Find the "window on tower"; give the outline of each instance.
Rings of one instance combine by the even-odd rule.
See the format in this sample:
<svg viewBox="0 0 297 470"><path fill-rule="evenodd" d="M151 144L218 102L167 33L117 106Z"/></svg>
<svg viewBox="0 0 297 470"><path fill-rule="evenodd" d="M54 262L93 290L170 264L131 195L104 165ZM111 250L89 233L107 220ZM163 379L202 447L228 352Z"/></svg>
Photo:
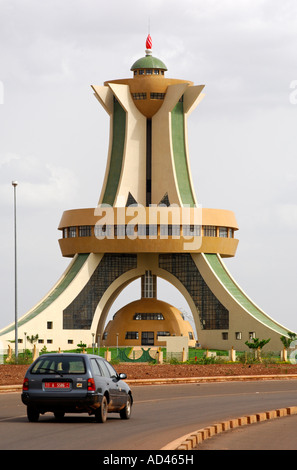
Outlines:
<svg viewBox="0 0 297 470"><path fill-rule="evenodd" d="M165 93L151 92L150 95L150 99L158 99L163 100L165 97Z"/></svg>
<svg viewBox="0 0 297 470"><path fill-rule="evenodd" d="M227 238L228 236L228 229L225 227L219 227L219 237L223 237Z"/></svg>
<svg viewBox="0 0 297 470"><path fill-rule="evenodd" d="M132 93L132 96L134 100L146 100L147 98L147 94L145 93Z"/></svg>
<svg viewBox="0 0 297 470"><path fill-rule="evenodd" d="M204 236L211 237L216 237L216 227L214 226L209 226L207 225L203 227L204 232Z"/></svg>
<svg viewBox="0 0 297 470"><path fill-rule="evenodd" d="M82 237L91 236L91 226L79 226L79 237Z"/></svg>
<svg viewBox="0 0 297 470"><path fill-rule="evenodd" d="M76 237L76 228L75 226L71 226L70 228L69 226L69 238L73 238Z"/></svg>

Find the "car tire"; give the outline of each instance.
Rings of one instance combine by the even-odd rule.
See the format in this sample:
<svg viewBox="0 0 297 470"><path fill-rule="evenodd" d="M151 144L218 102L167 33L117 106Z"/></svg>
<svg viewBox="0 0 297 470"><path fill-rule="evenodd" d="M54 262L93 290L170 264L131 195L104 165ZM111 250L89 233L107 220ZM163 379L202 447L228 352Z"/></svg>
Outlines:
<svg viewBox="0 0 297 470"><path fill-rule="evenodd" d="M108 408L108 404L106 396L103 396L102 401L100 407L96 410L95 415L95 419L96 421L101 423L105 423L107 419Z"/></svg>
<svg viewBox="0 0 297 470"><path fill-rule="evenodd" d="M39 411L34 408L30 406L27 406L27 415L29 422L37 422L39 418Z"/></svg>
<svg viewBox="0 0 297 470"><path fill-rule="evenodd" d="M127 400L127 402L124 408L120 411L120 415L121 419L129 419L131 415L131 399L130 395L128 395Z"/></svg>

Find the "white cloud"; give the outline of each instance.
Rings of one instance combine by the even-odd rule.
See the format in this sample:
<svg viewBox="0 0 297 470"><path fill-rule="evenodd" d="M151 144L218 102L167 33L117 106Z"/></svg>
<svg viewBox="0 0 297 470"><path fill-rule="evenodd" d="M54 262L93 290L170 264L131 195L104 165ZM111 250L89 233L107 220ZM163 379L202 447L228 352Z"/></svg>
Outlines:
<svg viewBox="0 0 297 470"><path fill-rule="evenodd" d="M0 159L0 203L2 206L10 203L12 190L11 185L11 180L18 180L18 186L17 190L18 198L18 205L33 209L37 207L47 207L60 206L62 200L66 204L75 199L78 186L78 181L74 173L69 168L56 166L47 163L45 164L37 158L12 154L7 154Z"/></svg>
<svg viewBox="0 0 297 470"><path fill-rule="evenodd" d="M276 210L276 217L278 225L284 230L284 229L297 230L297 204L295 203L288 203L286 204L281 204L277 205ZM296 232L295 235L296 237Z"/></svg>

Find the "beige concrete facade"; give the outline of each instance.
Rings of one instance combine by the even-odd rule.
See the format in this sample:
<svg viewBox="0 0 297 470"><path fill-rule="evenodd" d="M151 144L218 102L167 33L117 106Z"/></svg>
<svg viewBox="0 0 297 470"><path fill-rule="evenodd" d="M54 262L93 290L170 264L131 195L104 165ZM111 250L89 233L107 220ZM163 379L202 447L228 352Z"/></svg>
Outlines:
<svg viewBox="0 0 297 470"><path fill-rule="evenodd" d="M116 298L129 283L151 271L152 275L166 280L176 287L186 299L194 319L199 342L203 348L247 350L245 343L252 336L270 340L267 349L278 351L282 348L280 336L288 334L287 329L273 320L251 301L234 280L223 263L222 258L235 256L238 242L235 237L238 227L233 211L199 207L190 170L187 133L187 120L203 97L204 85L194 85L191 81L165 78L166 67L160 61L146 58L137 62L139 67L133 68L134 78L106 81L103 86L92 86L96 98L110 116L109 145L105 176L97 208L65 210L58 227L61 235L59 243L63 256L73 258L67 270L49 293L32 309L19 319L19 339L23 341L26 335L39 335L38 348L46 346L48 350L72 349L81 341L89 346L103 336L108 313ZM5 347L14 339L14 324L0 330L0 340ZM123 313L123 321L119 335L125 335L127 319ZM167 319L169 325L177 317L172 307ZM172 331L186 334L178 324ZM162 232L165 225L172 230L166 236ZM128 235L126 229L132 227L133 233ZM190 235L186 231L190 226L193 230ZM190 215L185 224L184 214ZM153 234L146 232L154 227Z"/></svg>
<svg viewBox="0 0 297 470"><path fill-rule="evenodd" d="M130 191L133 194L139 204L146 205L145 190L146 147L146 119L137 108L132 99L130 90L128 85L119 85L111 82L108 86L102 87L94 86L92 87L99 102L101 103L108 113L112 123L113 117L113 110L112 101L114 96L119 101L126 114L126 128L122 170L118 187L117 186L116 198L113 205L116 207L121 207L125 206ZM113 127L111 124L110 129L110 144L104 182L98 204L102 203L108 177L110 170L111 147L113 136Z"/></svg>

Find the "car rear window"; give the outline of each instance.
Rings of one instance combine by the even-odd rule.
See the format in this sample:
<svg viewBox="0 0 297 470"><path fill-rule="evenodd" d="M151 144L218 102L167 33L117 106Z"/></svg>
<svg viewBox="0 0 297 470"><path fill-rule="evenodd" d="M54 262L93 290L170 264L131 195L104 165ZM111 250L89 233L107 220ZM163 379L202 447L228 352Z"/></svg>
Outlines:
<svg viewBox="0 0 297 470"><path fill-rule="evenodd" d="M58 357L50 356L38 359L31 370L31 374L58 374L84 374L86 371L84 359L80 357L70 357L72 356Z"/></svg>

